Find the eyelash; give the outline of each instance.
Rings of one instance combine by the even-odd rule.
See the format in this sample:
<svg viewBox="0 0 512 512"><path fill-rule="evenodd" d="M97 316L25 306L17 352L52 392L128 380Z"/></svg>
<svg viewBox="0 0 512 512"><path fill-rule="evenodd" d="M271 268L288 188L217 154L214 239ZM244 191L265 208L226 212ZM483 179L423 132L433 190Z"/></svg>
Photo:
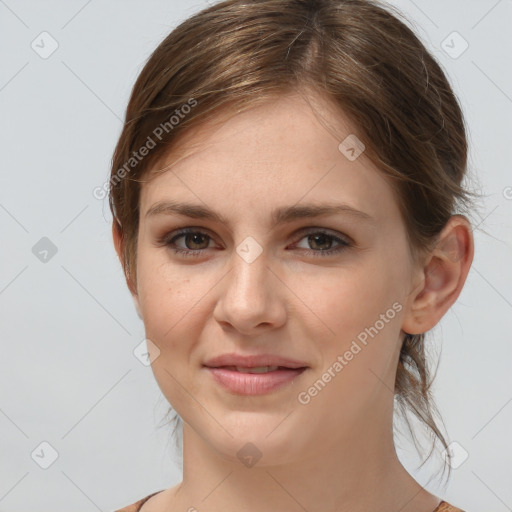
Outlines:
<svg viewBox="0 0 512 512"><path fill-rule="evenodd" d="M175 235L170 238L167 236L159 240L159 245L164 245L168 246L173 250L175 254L180 254L186 257L200 257L206 249L195 250L176 248L174 245L175 241L188 234L194 234L205 235L211 240L213 239L206 233L194 228L185 228L178 231ZM302 249L307 256L311 255L315 257L323 257L332 256L340 253L349 248L352 244L345 240L322 230L316 229L303 233L299 241L310 235L320 234L324 235L341 244L338 248L321 251L321 250Z"/></svg>

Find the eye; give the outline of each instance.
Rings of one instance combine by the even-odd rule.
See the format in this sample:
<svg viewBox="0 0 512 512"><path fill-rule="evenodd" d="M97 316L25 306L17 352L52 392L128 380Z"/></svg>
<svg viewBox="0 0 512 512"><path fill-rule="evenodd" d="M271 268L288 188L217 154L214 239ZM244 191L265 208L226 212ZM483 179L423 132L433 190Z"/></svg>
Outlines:
<svg viewBox="0 0 512 512"><path fill-rule="evenodd" d="M180 254L187 257L197 257L203 255L205 250L207 250L212 239L208 234L195 228L185 228L180 230L173 237L165 237L158 242L158 245L165 245L171 248L175 254ZM303 234L299 241L305 239L312 249L301 249L307 255L324 257L337 254L347 249L352 245L350 241L323 230L315 229ZM185 249L176 245L176 241L183 238ZM332 249L333 242L339 245ZM294 246L296 248L297 242Z"/></svg>
<svg viewBox="0 0 512 512"><path fill-rule="evenodd" d="M211 241L211 237L205 233L192 228L183 228L174 236L167 240L163 240L163 244L170 246L176 254L181 254L188 256L196 257L202 255L205 249L207 249L210 241ZM175 241L181 238L184 238L186 248L184 249L175 246Z"/></svg>
<svg viewBox="0 0 512 512"><path fill-rule="evenodd" d="M306 243L313 247L313 250L305 249L305 254L315 256L324 257L337 254L345 250L351 246L351 244L347 238L347 240L338 236L329 233L325 231L316 229L307 233L299 240L306 239ZM339 245L335 248L331 248L333 244L333 241Z"/></svg>

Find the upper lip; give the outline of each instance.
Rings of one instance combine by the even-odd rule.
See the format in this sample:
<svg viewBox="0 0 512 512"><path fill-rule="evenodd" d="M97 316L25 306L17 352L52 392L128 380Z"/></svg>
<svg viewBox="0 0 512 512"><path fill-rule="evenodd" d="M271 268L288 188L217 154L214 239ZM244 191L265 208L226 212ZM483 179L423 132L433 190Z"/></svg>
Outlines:
<svg viewBox="0 0 512 512"><path fill-rule="evenodd" d="M295 369L309 366L303 362L280 356L270 354L252 355L243 355L232 353L220 355L207 360L203 365L209 367L236 366L246 368L262 367L267 366L278 366Z"/></svg>

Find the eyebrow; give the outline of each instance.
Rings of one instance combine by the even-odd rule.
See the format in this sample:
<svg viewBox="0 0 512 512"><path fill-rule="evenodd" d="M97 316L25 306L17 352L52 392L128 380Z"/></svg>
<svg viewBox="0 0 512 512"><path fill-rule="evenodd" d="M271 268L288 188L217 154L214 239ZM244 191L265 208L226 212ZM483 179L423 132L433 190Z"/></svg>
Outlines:
<svg viewBox="0 0 512 512"><path fill-rule="evenodd" d="M367 213L356 209L347 204L341 203L325 203L321 204L307 204L287 206L278 208L272 211L271 217L272 221L272 227L298 219L339 214L346 214L351 216L356 219L366 221L376 221L373 217ZM169 201L162 201L156 203L148 209L145 215L146 218L161 215L179 215L197 219L206 219L229 225L228 220L218 213L206 207L192 203Z"/></svg>

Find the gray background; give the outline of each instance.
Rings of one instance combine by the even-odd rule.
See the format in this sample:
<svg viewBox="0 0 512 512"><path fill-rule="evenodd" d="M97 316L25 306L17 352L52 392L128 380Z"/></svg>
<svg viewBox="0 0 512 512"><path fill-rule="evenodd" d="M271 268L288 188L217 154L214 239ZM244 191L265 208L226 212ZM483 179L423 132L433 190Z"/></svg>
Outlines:
<svg viewBox="0 0 512 512"><path fill-rule="evenodd" d="M168 428L159 427L168 407L149 369L132 354L144 337L143 324L137 316L111 243L111 220L107 200L97 200L91 191L108 180L109 161L120 130L130 90L148 55L176 24L204 6L207 2L91 0L54 1L0 0L0 126L1 154L0 225L2 243L0 253L0 511L109 511L179 482L181 474ZM512 0L405 0L392 2L408 16L416 31L445 68L465 110L470 132L470 171L477 175L486 198L477 217L475 261L461 296L436 329L433 344L442 354L434 390L450 441L455 441L468 453L444 489L428 476L439 468L440 457L417 471L418 459L411 442L401 438L399 455L409 471L431 491L469 512L512 510L511 461L512 392L510 331L512 327L512 175L510 167L512 104L511 42ZM39 466L50 462L52 448L40 444L47 441L59 456L46 470ZM464 42L451 34L456 30L470 46L460 55ZM50 239L58 252L39 253L47 246ZM59 44L57 50L46 58L53 39Z"/></svg>

